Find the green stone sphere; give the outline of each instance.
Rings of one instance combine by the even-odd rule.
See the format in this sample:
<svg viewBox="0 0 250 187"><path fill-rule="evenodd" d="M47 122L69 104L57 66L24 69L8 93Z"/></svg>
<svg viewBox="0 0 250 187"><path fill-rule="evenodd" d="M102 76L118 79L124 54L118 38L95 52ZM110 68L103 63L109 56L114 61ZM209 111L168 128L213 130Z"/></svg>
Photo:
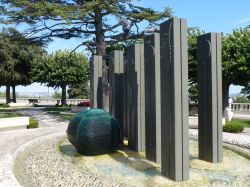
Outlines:
<svg viewBox="0 0 250 187"><path fill-rule="evenodd" d="M121 135L120 127L117 120L108 113L101 109L89 109L91 110L86 110L77 114L70 122L67 129L67 135L68 139L76 148L78 152L84 155L96 155L107 154L112 152L117 149Z"/></svg>

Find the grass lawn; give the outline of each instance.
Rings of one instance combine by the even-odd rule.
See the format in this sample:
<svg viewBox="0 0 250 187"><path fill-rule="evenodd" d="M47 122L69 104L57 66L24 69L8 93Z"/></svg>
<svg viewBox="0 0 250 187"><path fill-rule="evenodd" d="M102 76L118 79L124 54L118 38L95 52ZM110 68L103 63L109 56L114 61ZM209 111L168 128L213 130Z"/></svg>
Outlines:
<svg viewBox="0 0 250 187"><path fill-rule="evenodd" d="M7 104L0 103L0 108L9 108L9 105Z"/></svg>
<svg viewBox="0 0 250 187"><path fill-rule="evenodd" d="M48 113L62 118L65 119L69 120L72 119L75 114L68 114L63 112L71 112L71 107L67 106L63 106L65 107L49 107L42 109L44 111Z"/></svg>
<svg viewBox="0 0 250 187"><path fill-rule="evenodd" d="M250 120L243 119L239 119L233 118L231 121L239 124L242 125L247 128L250 128Z"/></svg>
<svg viewBox="0 0 250 187"><path fill-rule="evenodd" d="M15 117L19 117L23 115L19 113L15 110L1 109L0 110L0 118L4 118Z"/></svg>
<svg viewBox="0 0 250 187"><path fill-rule="evenodd" d="M46 112L52 112L50 111L54 112L58 111L59 112L65 112L63 111L68 112L70 112L71 108L70 106L57 107L53 106L51 107L47 107L43 109L42 110Z"/></svg>

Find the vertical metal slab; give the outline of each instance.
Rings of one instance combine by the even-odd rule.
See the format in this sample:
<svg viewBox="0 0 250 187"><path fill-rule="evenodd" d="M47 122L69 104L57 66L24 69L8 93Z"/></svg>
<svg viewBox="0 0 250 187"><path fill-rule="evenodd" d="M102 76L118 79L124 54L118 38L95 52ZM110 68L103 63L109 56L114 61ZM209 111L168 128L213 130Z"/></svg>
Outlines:
<svg viewBox="0 0 250 187"><path fill-rule="evenodd" d="M198 37L197 42L198 73L198 111L199 119L198 117L199 143L199 158L213 163L222 162L223 158L222 141L222 78L221 71L222 73L221 64L221 39L220 34L214 33L208 33Z"/></svg>
<svg viewBox="0 0 250 187"><path fill-rule="evenodd" d="M121 143L123 142L124 136L123 117L123 93L124 95L123 89L124 89L123 85L124 79L123 81L124 71L123 51L121 51L115 50L110 53L109 58L109 83L110 87L109 104L109 112L113 114L118 121L120 125L121 129Z"/></svg>
<svg viewBox="0 0 250 187"><path fill-rule="evenodd" d="M176 181L183 181L189 179L189 160L188 137L188 70L187 47L187 22L185 19L181 19L174 17L160 25L161 63L161 136L161 143L162 147L161 152L162 153L161 162L162 175L167 177Z"/></svg>
<svg viewBox="0 0 250 187"><path fill-rule="evenodd" d="M90 60L90 92L91 104L91 108L102 108L102 56L100 56L94 55Z"/></svg>
<svg viewBox="0 0 250 187"><path fill-rule="evenodd" d="M137 151L141 151L145 149L145 102L144 79L144 46L141 44L136 44L128 47L128 61L126 65L126 79L127 85L126 87L127 91L126 96L127 94L127 116L128 140L128 144L130 148Z"/></svg>
<svg viewBox="0 0 250 187"><path fill-rule="evenodd" d="M128 124L127 115L129 111L128 110L128 97L127 95L128 91L127 87L128 87L127 79L128 81L127 74L127 65L128 59L127 61L127 56L124 56L124 71L123 76L124 74L123 78L124 76L123 83L123 121L124 133L124 137L127 138L128 138Z"/></svg>
<svg viewBox="0 0 250 187"><path fill-rule="evenodd" d="M160 81L160 33L156 33L145 37L144 42L144 52L145 50L144 57L145 61L144 65L145 71L145 133L146 137L145 141L146 147L145 146L146 154L146 159L157 162L161 162L161 104Z"/></svg>

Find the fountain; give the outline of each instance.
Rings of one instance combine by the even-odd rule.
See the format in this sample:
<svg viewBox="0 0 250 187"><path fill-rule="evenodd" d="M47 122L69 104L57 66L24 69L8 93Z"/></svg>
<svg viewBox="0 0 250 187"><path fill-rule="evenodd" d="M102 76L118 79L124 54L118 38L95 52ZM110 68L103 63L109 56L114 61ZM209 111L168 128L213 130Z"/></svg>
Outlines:
<svg viewBox="0 0 250 187"><path fill-rule="evenodd" d="M90 173L91 175L132 186L157 186L176 185L195 186L208 186L212 185L217 186L228 186L232 185L239 186L250 186L250 153L247 158L237 153L245 153L241 151L235 152L236 147L231 145L230 149L224 147L223 151L224 159L223 163L212 163L198 159L198 141L191 139L189 142L189 148L190 152L189 156L190 160L189 162L190 170L190 179L180 183L173 181L161 176L161 165L154 162L148 161L145 157L145 152L137 152L130 150L126 145L126 141L124 148L113 153L91 157L89 156L83 156L78 153L74 146L69 143L65 138L59 146L62 156L83 172Z"/></svg>

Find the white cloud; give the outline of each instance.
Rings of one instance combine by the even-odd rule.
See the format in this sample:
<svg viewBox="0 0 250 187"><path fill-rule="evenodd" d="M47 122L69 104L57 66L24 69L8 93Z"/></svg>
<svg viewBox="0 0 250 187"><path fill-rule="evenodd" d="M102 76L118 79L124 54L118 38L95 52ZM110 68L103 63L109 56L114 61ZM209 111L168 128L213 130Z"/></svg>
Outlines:
<svg viewBox="0 0 250 187"><path fill-rule="evenodd" d="M248 17L246 17L242 19L235 21L235 24L248 24L249 23L250 25L250 16Z"/></svg>

